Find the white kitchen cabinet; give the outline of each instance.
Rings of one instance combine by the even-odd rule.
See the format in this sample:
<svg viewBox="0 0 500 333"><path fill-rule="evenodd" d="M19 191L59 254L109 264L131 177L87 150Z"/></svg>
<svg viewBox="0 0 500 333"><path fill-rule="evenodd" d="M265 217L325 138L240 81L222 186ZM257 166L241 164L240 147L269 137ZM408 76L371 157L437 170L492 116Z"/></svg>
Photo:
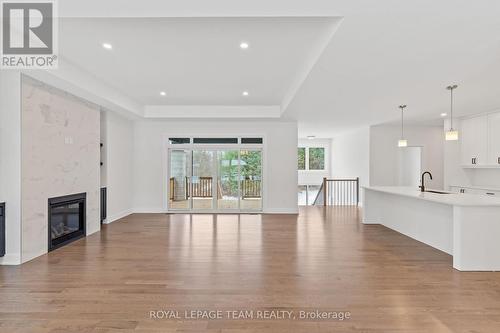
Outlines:
<svg viewBox="0 0 500 333"><path fill-rule="evenodd" d="M466 188L462 187L454 186L450 186L450 192L455 193L466 193Z"/></svg>
<svg viewBox="0 0 500 333"><path fill-rule="evenodd" d="M489 144L488 153L488 164L492 165L496 165L500 166L500 113L493 113L488 115L488 134L489 138L488 140Z"/></svg>
<svg viewBox="0 0 500 333"><path fill-rule="evenodd" d="M454 186L450 186L450 192L455 193L469 194L484 195L499 197L500 197L500 190L484 188L476 186L458 186L452 185Z"/></svg>
<svg viewBox="0 0 500 333"><path fill-rule="evenodd" d="M479 116L462 120L461 137L461 164L465 166L476 165L484 165L488 164L488 116Z"/></svg>

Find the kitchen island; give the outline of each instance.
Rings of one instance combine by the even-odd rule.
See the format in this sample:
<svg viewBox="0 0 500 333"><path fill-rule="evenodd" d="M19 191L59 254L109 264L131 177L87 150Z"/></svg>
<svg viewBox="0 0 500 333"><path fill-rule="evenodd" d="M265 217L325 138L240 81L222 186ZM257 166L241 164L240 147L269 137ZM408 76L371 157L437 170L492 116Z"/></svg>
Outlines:
<svg viewBox="0 0 500 333"><path fill-rule="evenodd" d="M453 268L462 271L500 271L500 198L483 195L421 192L416 188L375 186L363 188L363 205L364 213L363 224L381 224L453 256Z"/></svg>

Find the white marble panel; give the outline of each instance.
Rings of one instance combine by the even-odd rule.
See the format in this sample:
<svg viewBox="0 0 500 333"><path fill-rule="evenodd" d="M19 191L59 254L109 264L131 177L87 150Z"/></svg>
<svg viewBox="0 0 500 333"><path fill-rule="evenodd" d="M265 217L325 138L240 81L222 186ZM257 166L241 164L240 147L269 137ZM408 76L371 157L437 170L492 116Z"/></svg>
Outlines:
<svg viewBox="0 0 500 333"><path fill-rule="evenodd" d="M47 252L48 248L48 198L84 192L87 193L86 231L88 235L100 230L99 198L100 178L99 164L100 160L100 115L97 107L73 96L25 77L22 83L22 222L22 261L25 262Z"/></svg>

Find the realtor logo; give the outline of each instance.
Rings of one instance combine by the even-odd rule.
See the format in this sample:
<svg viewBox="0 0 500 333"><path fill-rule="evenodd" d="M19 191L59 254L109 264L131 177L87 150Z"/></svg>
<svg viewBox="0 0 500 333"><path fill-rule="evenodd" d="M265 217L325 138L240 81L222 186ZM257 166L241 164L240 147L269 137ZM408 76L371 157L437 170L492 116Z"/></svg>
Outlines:
<svg viewBox="0 0 500 333"><path fill-rule="evenodd" d="M3 1L1 6L2 10L2 41L1 68L24 69L49 69L57 67L57 41L56 37L57 27L57 22L55 14L55 4L53 0L41 1L31 0L30 2L16 1Z"/></svg>

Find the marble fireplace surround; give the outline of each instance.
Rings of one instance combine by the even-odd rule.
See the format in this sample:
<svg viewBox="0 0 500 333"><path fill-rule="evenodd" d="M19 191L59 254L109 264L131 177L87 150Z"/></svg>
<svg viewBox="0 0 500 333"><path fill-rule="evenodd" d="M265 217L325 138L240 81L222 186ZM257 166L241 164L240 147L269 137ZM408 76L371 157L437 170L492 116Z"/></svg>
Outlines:
<svg viewBox="0 0 500 333"><path fill-rule="evenodd" d="M21 206L22 215L21 222L21 261L25 262L48 252L48 211L47 207L49 198L85 192L87 196L86 203L86 235L92 234L100 229L99 203L100 175L100 122L99 107L67 93L23 75L21 87L22 96L21 115L22 131Z"/></svg>

